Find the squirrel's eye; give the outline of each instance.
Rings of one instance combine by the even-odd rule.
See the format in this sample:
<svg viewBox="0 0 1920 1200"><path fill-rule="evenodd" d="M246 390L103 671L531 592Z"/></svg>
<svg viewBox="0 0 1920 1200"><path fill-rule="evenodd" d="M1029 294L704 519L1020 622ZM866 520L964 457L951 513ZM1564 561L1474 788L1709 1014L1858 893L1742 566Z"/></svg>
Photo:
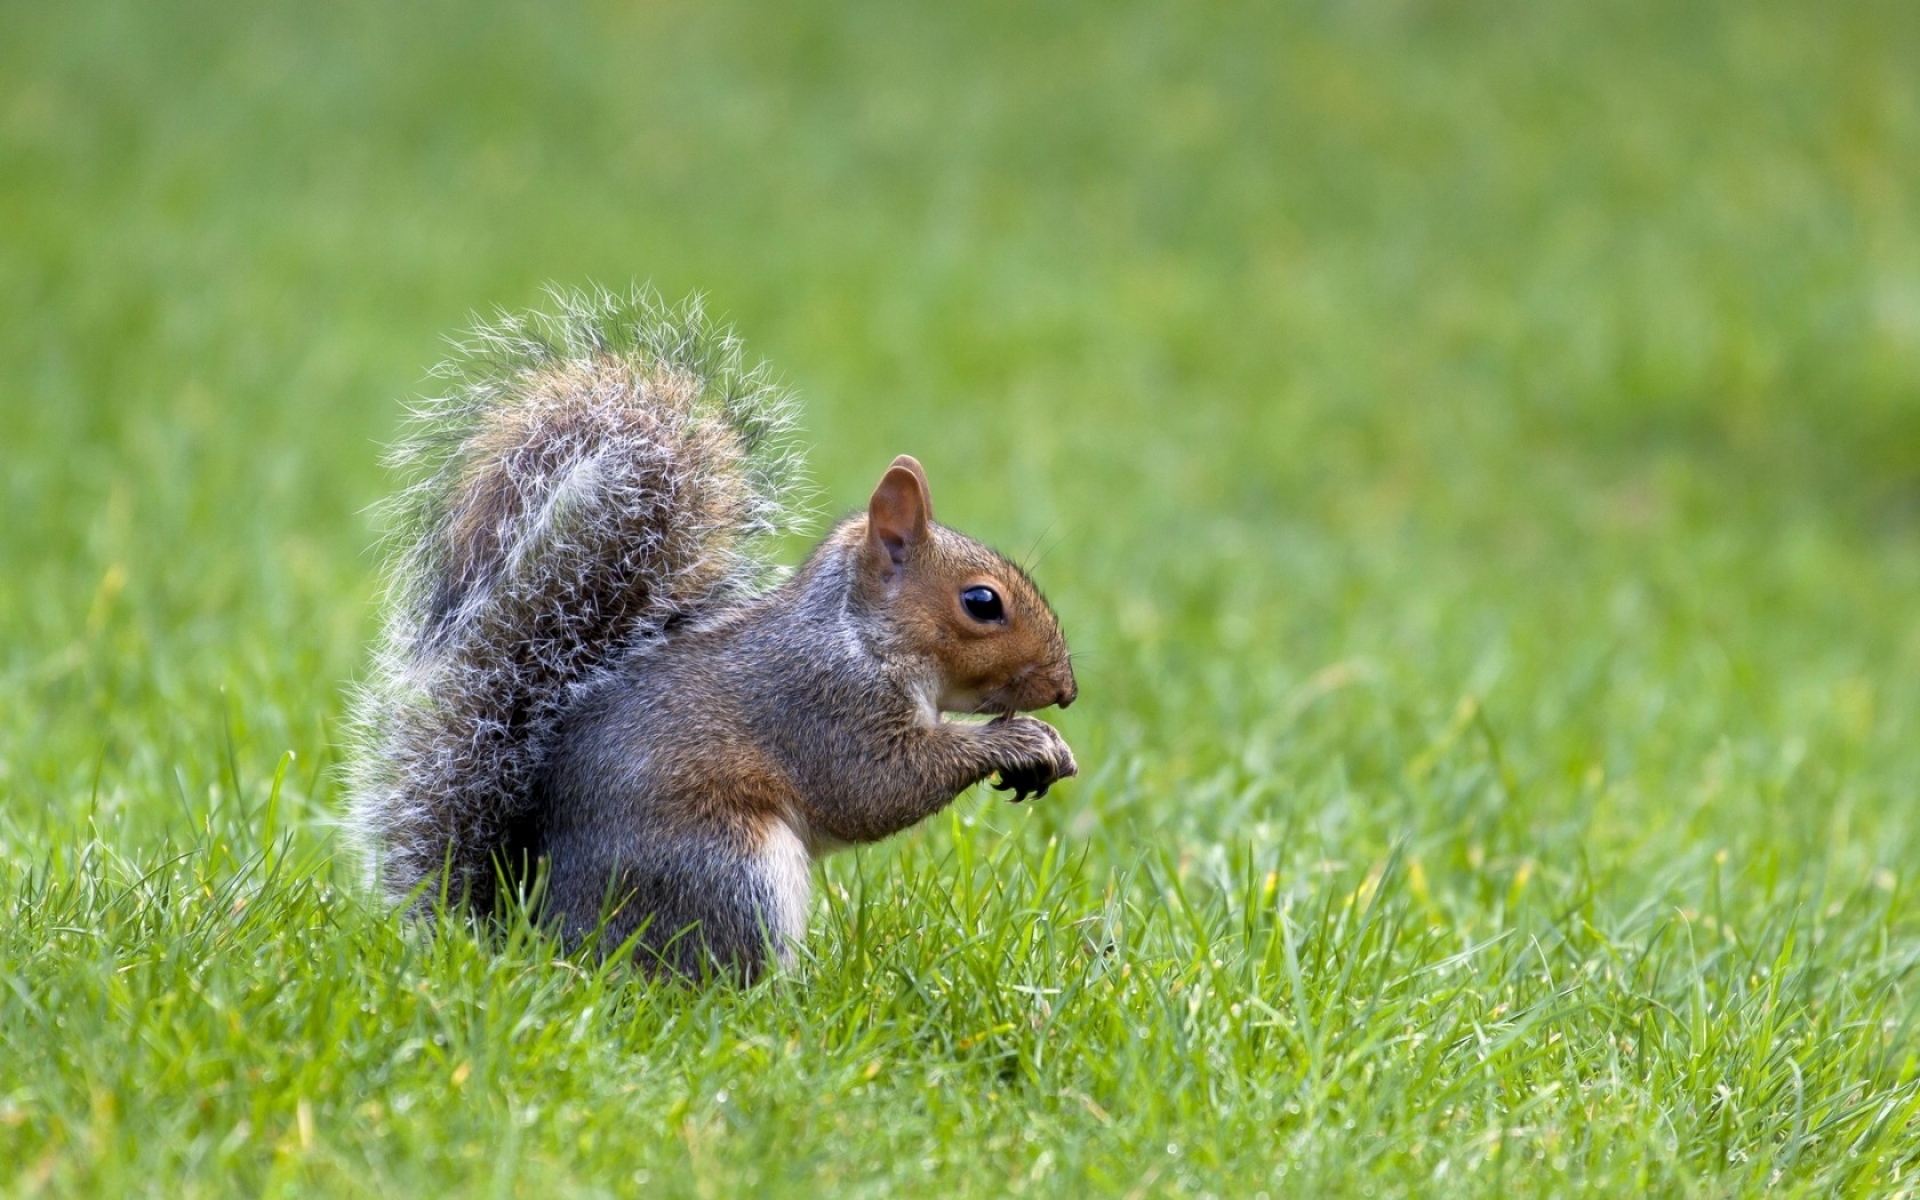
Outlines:
<svg viewBox="0 0 1920 1200"><path fill-rule="evenodd" d="M993 622L1005 620L1001 599L993 589L981 585L965 589L961 594L962 604L969 616L981 622Z"/></svg>

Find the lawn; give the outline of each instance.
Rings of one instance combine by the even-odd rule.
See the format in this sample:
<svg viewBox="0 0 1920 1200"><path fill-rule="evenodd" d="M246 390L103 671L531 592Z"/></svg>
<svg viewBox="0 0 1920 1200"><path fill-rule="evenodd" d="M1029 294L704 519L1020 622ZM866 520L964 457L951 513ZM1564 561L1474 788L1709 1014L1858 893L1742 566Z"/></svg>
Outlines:
<svg viewBox="0 0 1920 1200"><path fill-rule="evenodd" d="M1090 4L114 4L10 5L0 23L0 1049L0 1194L205 1195L1914 1195L1920 1168L1920 5L1874 2ZM341 714L377 623L380 453L452 335L477 317L593 281L701 295L796 392L824 513L855 507L895 453L925 461L941 517L1031 563L1079 652L1081 701L1058 718L1084 774L1031 806L974 793L911 834L822 864L806 961L760 986L689 990L562 952L529 931L427 933L372 902L338 830Z"/></svg>

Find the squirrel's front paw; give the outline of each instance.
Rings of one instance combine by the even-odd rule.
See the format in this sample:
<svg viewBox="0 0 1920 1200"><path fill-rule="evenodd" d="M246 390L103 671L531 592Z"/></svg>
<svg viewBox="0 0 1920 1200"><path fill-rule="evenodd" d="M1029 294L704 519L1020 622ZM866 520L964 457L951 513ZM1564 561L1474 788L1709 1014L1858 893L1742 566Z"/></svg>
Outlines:
<svg viewBox="0 0 1920 1200"><path fill-rule="evenodd" d="M1052 726L1030 717L1018 716L993 722L987 727L1007 743L1007 755L998 768L998 780L993 786L998 790L1014 792L1010 802L1019 803L1030 797L1044 797L1053 783L1078 774L1078 768L1070 747Z"/></svg>

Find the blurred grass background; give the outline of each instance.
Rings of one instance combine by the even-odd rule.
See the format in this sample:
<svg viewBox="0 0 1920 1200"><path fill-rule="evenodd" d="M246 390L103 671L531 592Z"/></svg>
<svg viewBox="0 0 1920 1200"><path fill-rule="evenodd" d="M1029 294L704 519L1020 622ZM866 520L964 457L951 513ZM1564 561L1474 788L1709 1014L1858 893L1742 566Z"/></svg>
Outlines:
<svg viewBox="0 0 1920 1200"><path fill-rule="evenodd" d="M1029 811L961 801L960 817L826 873L936 889L974 837L1032 856L1057 836L1084 904L1131 893L1138 865L1265 863L1303 903L1377 888L1471 941L1586 912L1597 927L1705 907L1796 961L1795 923L1829 910L1873 972L1875 1070L1830 1089L1912 1121L1915 807L1920 766L1920 9L1904 3L1377 3L1228 5L7 5L0 40L0 879L24 911L62 881L146 878L185 845L246 855L284 835L307 853L301 881L344 904L352 867L333 860L332 730L373 626L378 452L445 343L478 312L538 304L543 283L652 281L669 298L699 291L803 397L813 472L833 510L855 506L895 452L927 462L941 517L1034 562L1082 657L1083 703L1061 719L1087 777ZM38 1044L31 1003L176 927L83 951L16 934L0 965L15 985L0 1084L0 1145L17 1151L25 1186L192 1179L192 1156L85 1139L103 1096L137 1099ZM1317 1146L1254 1155L1332 1172L1364 1137L1412 1137L1386 1117ZM1912 1187L1912 1151L1816 1183ZM1737 1162L1682 1151L1659 1187L1704 1187ZM1205 1192L1210 1175L1139 1163L1112 1178ZM360 1148L327 1181L411 1178ZM1157 1146L1204 1108L1141 1115L1138 1142ZM1224 1079L1277 1090L1288 1066L1237 1060ZM556 1179L591 1188L610 1179L548 1147ZM1036 1149L1015 1144L988 1157L1038 1186ZM868 899L910 930L917 910L878 884ZM1848 962L1814 959L1811 978L1846 992ZM86 1037L106 1038L126 1014L102 998ZM258 804L286 750L296 754L270 815ZM236 1148L242 1188L282 1179ZM759 1126L768 1155L815 1144ZM1382 1178L1432 1181L1415 1152ZM1591 1187L1620 1183L1585 1159Z"/></svg>

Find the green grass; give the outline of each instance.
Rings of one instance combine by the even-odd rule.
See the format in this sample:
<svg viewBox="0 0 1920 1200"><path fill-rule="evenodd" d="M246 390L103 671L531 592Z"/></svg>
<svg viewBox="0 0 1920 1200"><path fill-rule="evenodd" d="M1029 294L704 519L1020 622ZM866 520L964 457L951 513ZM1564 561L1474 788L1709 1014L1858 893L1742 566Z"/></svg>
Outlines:
<svg viewBox="0 0 1920 1200"><path fill-rule="evenodd" d="M1904 3L1365 3L1279 6L1013 5L11 5L0 44L0 1187L6 1194L895 1194L1914 1194L1920 1154L1920 8ZM470 313L537 303L542 284L635 281L705 295L804 398L814 474L833 508L854 506L896 452L927 462L942 517L1033 561L1082 657L1082 701L1060 719L1085 776L1028 808L970 795L919 832L825 864L805 964L759 988L685 992L516 937L429 936L370 903L336 837L335 730L373 628L378 447Z"/></svg>

